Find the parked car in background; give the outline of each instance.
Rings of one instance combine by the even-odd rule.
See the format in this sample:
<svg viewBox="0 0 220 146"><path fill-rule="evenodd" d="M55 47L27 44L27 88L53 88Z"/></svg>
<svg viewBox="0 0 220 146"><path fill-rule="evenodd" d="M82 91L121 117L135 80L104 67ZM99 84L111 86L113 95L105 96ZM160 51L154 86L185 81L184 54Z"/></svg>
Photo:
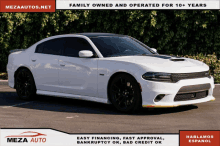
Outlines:
<svg viewBox="0 0 220 146"><path fill-rule="evenodd" d="M59 35L46 38L38 42L24 50L19 50L10 54L8 59L7 70L8 74L9 86L16 89L18 96L22 99L31 99L37 94L87 100L109 104L113 104L119 111L126 112L132 112L137 110L141 107L173 107L200 103L214 100L213 94L214 82L213 77L209 75L209 67L205 64L199 61L191 59L158 54L155 49L149 47L143 43L129 36L107 33L81 33L77 34L71 34Z"/></svg>

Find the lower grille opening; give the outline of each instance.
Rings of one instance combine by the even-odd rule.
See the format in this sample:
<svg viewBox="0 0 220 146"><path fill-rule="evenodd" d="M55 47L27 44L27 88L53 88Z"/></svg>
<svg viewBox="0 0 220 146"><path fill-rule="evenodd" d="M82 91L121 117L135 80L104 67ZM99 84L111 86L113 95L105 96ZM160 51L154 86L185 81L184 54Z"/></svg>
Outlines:
<svg viewBox="0 0 220 146"><path fill-rule="evenodd" d="M191 100L200 99L208 96L208 90L204 91L198 92L187 93L181 94L177 94L174 99L174 101L184 101Z"/></svg>

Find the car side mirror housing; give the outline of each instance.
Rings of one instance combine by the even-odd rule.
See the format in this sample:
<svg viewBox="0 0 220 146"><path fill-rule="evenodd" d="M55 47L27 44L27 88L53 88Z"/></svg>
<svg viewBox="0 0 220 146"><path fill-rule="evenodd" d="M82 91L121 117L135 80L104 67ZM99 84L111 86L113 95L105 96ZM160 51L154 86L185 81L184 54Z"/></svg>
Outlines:
<svg viewBox="0 0 220 146"><path fill-rule="evenodd" d="M157 49L153 48L151 48L153 51L157 53Z"/></svg>
<svg viewBox="0 0 220 146"><path fill-rule="evenodd" d="M93 52L88 50L83 50L79 52L79 57L84 58L88 58L93 56Z"/></svg>

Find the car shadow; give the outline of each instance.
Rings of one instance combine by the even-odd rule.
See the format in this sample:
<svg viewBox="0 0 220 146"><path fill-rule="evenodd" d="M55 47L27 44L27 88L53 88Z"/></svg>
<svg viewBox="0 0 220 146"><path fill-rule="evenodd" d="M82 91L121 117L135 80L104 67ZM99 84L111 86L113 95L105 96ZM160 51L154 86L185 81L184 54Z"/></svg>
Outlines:
<svg viewBox="0 0 220 146"><path fill-rule="evenodd" d="M168 114L182 112L191 110L199 108L195 105L184 106L169 108L142 108L138 111L134 113L126 114L128 113L123 113L118 111L111 105L94 102L81 100L65 98L49 96L37 95L35 99L31 101L24 100L20 100L17 95L16 92L0 92L0 106L12 106L22 108L24 108L42 110L60 112L67 112L80 113L95 114L99 114L120 115L139 115L137 116L146 115L155 115Z"/></svg>

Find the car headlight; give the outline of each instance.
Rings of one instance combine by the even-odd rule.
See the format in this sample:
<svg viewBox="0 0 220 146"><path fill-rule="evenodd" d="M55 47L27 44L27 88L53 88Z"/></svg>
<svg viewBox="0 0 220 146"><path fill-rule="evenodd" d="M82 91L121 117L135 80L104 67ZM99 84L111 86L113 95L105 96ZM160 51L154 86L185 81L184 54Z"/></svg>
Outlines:
<svg viewBox="0 0 220 146"><path fill-rule="evenodd" d="M171 73L167 73L157 72L148 72L142 75L142 77L146 80L156 81L167 82L172 82L171 75Z"/></svg>

